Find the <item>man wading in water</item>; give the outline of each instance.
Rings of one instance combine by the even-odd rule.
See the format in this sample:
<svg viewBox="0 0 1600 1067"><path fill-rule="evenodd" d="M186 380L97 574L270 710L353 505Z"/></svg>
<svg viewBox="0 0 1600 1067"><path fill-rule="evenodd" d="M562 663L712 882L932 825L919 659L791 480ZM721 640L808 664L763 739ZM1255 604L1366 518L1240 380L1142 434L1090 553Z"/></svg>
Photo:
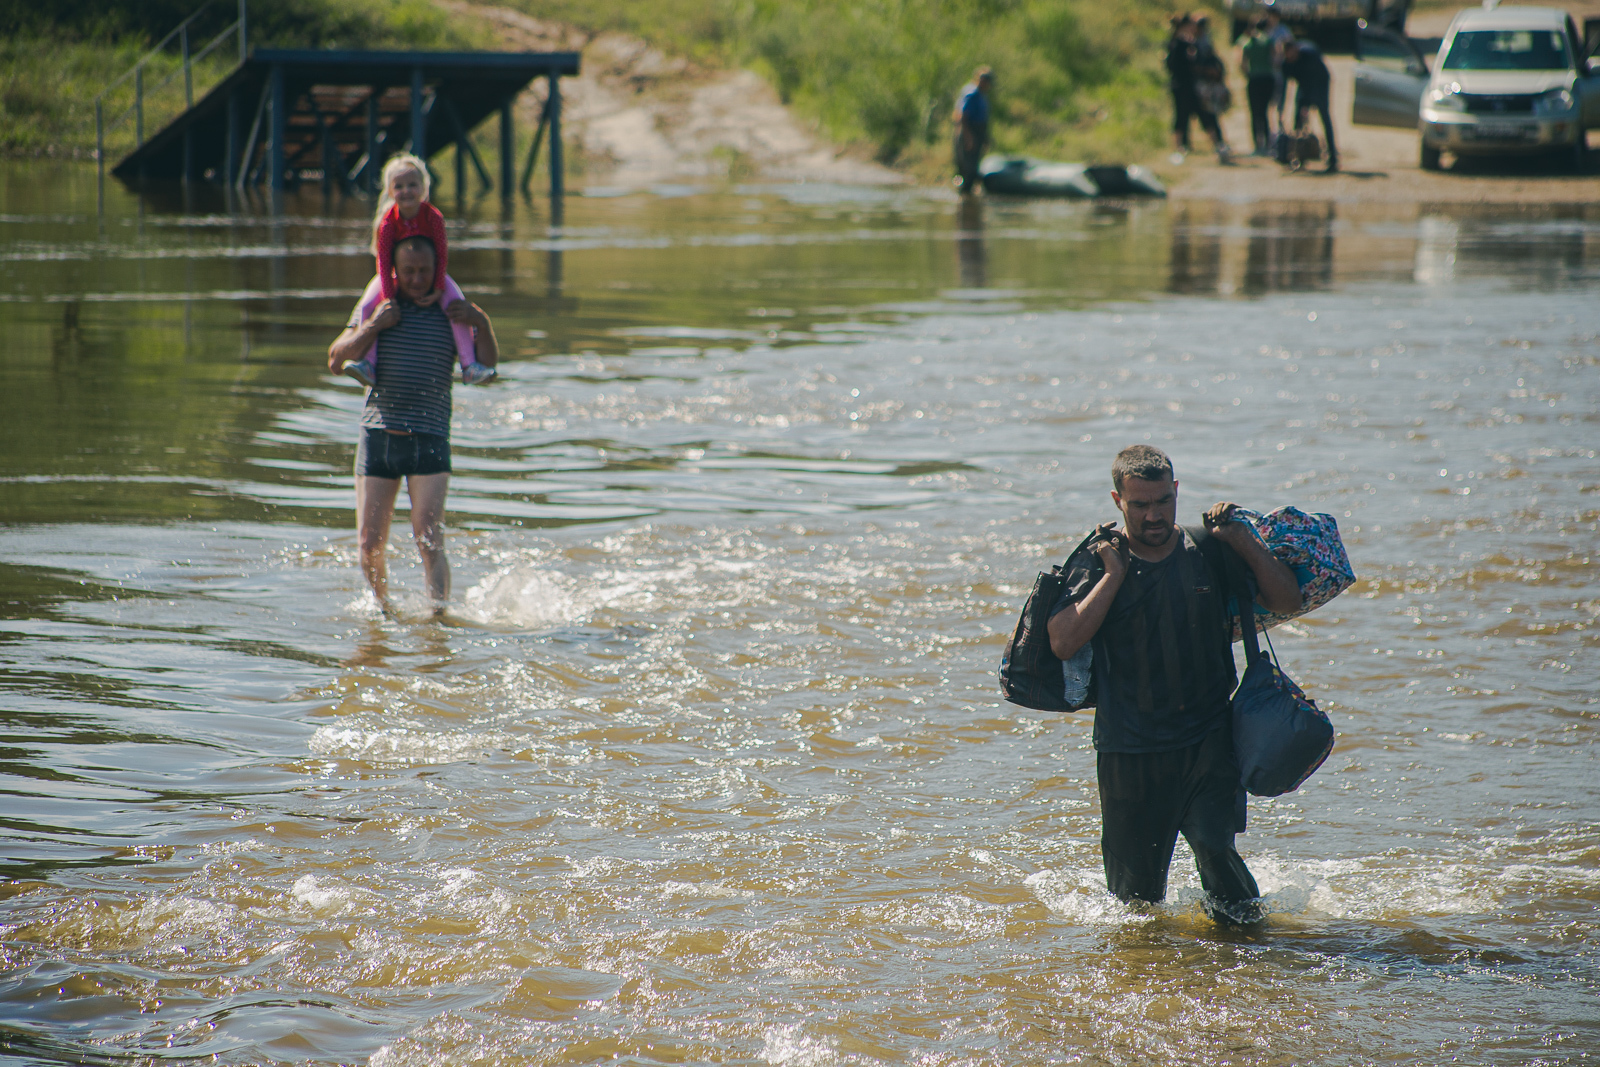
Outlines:
<svg viewBox="0 0 1600 1067"><path fill-rule="evenodd" d="M393 257L397 286L396 299L382 302L364 322L359 302L348 325L328 349L329 372L337 374L346 361L360 358L377 343L376 386L367 393L355 463L358 532L362 570L380 606L389 614L385 551L401 478L406 478L413 532L437 615L450 593L450 572L444 546L443 520L450 470L451 383L457 353L451 323L462 323L474 329L477 362L490 369L497 365L498 347L490 321L482 309L461 299L444 308L416 304L434 289L436 257L432 240L417 235L395 243Z"/></svg>
<svg viewBox="0 0 1600 1067"><path fill-rule="evenodd" d="M1120 451L1112 465L1113 501L1126 523L1120 532L1110 523L1097 550L1102 574L1079 566L1048 625L1052 651L1064 661L1092 641L1094 680L1098 695L1094 731L1102 822L1101 846L1108 889L1122 901L1159 902L1164 898L1173 848L1181 831L1193 851L1212 918L1223 923L1260 921L1259 888L1234 846L1235 834L1244 830L1245 795L1240 785L1232 745L1230 697L1236 683L1224 576L1214 572L1193 540L1176 524L1178 486L1170 459L1158 449L1138 444ZM1283 614L1299 609L1302 600L1294 573L1232 516L1233 503L1217 503L1203 517L1210 535L1245 561L1261 606Z"/></svg>

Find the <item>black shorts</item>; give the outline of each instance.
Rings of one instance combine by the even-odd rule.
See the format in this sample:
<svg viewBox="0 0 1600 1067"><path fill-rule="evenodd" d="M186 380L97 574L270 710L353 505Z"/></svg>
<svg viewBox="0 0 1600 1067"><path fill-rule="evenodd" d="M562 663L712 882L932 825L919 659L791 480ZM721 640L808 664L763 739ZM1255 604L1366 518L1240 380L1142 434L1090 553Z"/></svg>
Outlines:
<svg viewBox="0 0 1600 1067"><path fill-rule="evenodd" d="M393 434L379 428L363 426L358 443L355 462L355 475L399 480L410 475L427 475L451 472L449 437L436 434Z"/></svg>

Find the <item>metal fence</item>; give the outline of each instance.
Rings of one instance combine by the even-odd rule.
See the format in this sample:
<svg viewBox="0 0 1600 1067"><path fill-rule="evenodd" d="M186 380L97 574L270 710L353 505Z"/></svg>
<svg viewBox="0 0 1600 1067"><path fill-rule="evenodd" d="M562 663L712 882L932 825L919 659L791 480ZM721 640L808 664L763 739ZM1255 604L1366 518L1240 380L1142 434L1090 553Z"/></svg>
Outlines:
<svg viewBox="0 0 1600 1067"><path fill-rule="evenodd" d="M205 13L227 0L209 0L176 27L130 69L108 85L95 99L96 157L102 186L105 179L106 136L131 119L134 127L135 146L142 146L145 140L147 101L181 77L183 85L183 110L193 106L195 69L232 38L236 37L238 63L244 62L248 51L248 27L247 0L237 0L237 16L231 23L204 43L198 50L192 48L191 28ZM105 115L107 99L132 78L133 102L108 123ZM169 50L176 42L178 62L155 84L147 85L147 72L153 67L166 68L170 63Z"/></svg>

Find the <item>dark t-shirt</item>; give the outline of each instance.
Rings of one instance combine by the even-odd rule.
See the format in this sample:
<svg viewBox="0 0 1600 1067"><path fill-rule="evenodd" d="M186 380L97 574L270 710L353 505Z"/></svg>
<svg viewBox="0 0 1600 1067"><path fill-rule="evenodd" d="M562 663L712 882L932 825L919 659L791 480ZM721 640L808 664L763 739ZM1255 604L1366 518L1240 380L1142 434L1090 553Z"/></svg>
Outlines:
<svg viewBox="0 0 1600 1067"><path fill-rule="evenodd" d="M1105 619L1091 643L1097 702L1093 737L1097 751L1143 753L1171 751L1196 743L1228 719L1230 695L1238 682L1232 654L1227 588L1198 548L1181 528L1179 546L1156 564L1132 556L1128 571ZM1087 595L1101 574L1097 559L1074 568L1057 611ZM1247 568L1240 567L1241 578L1255 592ZM1219 542L1224 554L1232 552Z"/></svg>
<svg viewBox="0 0 1600 1067"><path fill-rule="evenodd" d="M456 346L450 322L439 305L423 308L404 300L397 300L402 321L377 335L376 387L369 392L361 421L363 426L414 433L449 436L451 417L451 386L456 354Z"/></svg>

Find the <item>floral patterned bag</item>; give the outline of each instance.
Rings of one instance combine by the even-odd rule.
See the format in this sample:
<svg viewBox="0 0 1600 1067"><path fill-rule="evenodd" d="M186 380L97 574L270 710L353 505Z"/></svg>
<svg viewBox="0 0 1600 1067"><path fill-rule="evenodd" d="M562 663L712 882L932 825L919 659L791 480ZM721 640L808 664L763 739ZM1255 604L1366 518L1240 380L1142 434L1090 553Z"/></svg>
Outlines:
<svg viewBox="0 0 1600 1067"><path fill-rule="evenodd" d="M1274 556L1294 570L1304 600L1301 609L1291 614L1279 614L1255 605L1255 627L1259 632L1306 613L1327 603L1355 582L1355 577L1333 516L1324 513L1308 514L1296 508L1285 506L1264 515L1246 508L1235 507L1232 517L1246 522ZM1243 640L1239 620L1237 614L1233 618L1232 641Z"/></svg>

